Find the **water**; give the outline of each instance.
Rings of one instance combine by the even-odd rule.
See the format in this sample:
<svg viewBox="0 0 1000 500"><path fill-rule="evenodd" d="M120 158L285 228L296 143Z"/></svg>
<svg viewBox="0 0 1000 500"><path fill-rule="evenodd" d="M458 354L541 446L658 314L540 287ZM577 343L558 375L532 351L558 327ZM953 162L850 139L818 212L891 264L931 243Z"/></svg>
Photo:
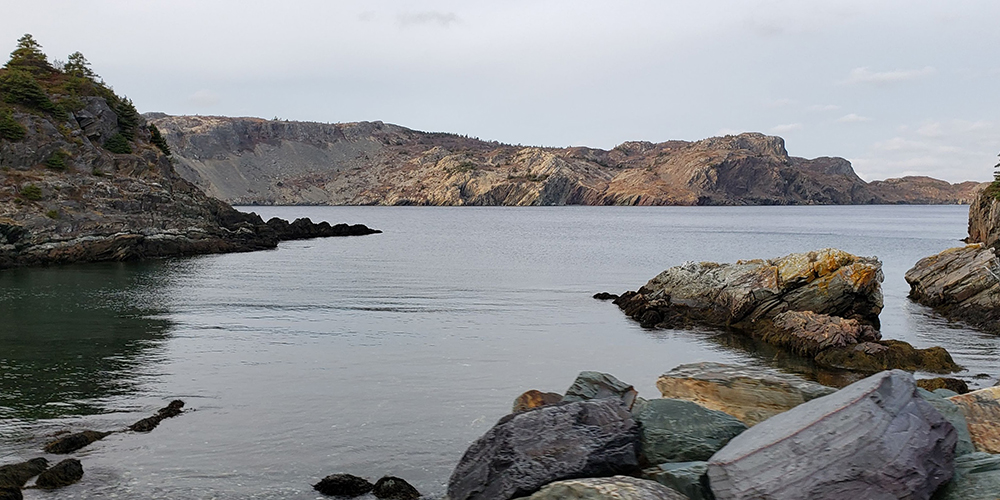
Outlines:
<svg viewBox="0 0 1000 500"><path fill-rule="evenodd" d="M547 208L255 207L263 216L363 223L385 230L381 235L288 242L271 251L124 264L105 264L0 271L0 464L33 457L58 430L115 430L151 414L174 398L184 399L192 411L165 421L150 434L115 434L77 453L87 472L81 483L53 493L25 490L25 498L318 498L310 485L329 473L347 472L375 479L383 475L403 476L426 494L443 494L450 471L469 443L509 411L513 399L526 389L563 392L580 370L603 370L635 385L643 396L656 397L656 376L682 363L707 360L765 365L773 360L732 346L714 331L643 330L611 304L591 299L593 292L633 290L665 268L690 260L731 261L835 246L859 255L877 255L885 265L883 337L906 340L920 347L943 344L967 370L960 375L976 386L993 385L1000 340L936 318L927 308L909 302L903 274L917 259L960 244L965 234L967 206L854 206L850 207L553 207Z"/></svg>

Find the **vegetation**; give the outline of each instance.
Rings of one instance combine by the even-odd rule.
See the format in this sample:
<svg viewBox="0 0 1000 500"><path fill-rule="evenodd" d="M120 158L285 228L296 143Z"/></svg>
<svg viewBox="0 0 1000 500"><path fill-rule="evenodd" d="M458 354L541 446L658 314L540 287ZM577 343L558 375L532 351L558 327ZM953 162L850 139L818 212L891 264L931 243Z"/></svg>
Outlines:
<svg viewBox="0 0 1000 500"><path fill-rule="evenodd" d="M52 219L58 219L60 218L60 214L58 210L54 209L47 211L45 215L48 217Z"/></svg>
<svg viewBox="0 0 1000 500"><path fill-rule="evenodd" d="M120 154L127 154L131 153L131 148L128 141L122 133L116 133L107 140L104 144L104 148L113 153Z"/></svg>
<svg viewBox="0 0 1000 500"><path fill-rule="evenodd" d="M148 124L148 129L151 135L151 142L162 151L165 155L170 156L171 152L169 147L166 141L156 126L152 124Z"/></svg>
<svg viewBox="0 0 1000 500"><path fill-rule="evenodd" d="M984 189L984 195L990 196L1000 201L1000 163L996 164L994 167L994 181Z"/></svg>
<svg viewBox="0 0 1000 500"><path fill-rule="evenodd" d="M37 201L42 199L42 191L36 184L30 184L25 186L20 190L20 194L22 198L33 201Z"/></svg>
<svg viewBox="0 0 1000 500"><path fill-rule="evenodd" d="M57 170L65 170L67 167L66 159L67 161L69 154L62 150L55 150L49 157L44 164L48 167Z"/></svg>
<svg viewBox="0 0 1000 500"><path fill-rule="evenodd" d="M0 139L4 139L12 141L18 141L25 137L27 131L26 128L14 119L10 110L8 109L0 109Z"/></svg>

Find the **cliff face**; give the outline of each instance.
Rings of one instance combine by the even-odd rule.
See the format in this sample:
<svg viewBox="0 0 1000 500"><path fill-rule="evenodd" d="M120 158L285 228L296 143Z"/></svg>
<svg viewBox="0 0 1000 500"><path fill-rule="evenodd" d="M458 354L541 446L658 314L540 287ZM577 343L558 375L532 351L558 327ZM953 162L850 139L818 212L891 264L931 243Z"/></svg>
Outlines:
<svg viewBox="0 0 1000 500"><path fill-rule="evenodd" d="M840 158L805 159L788 156L781 138L752 133L694 141L626 142L609 151L582 147L562 148L521 147L477 140L450 134L420 132L381 122L330 124L276 121L248 118L169 116L154 113L146 116L163 132L175 155L178 173L212 195L235 204L530 205L746 205L910 203L958 203L969 200L973 185L954 185L928 179L929 188L908 178L867 184L855 174L849 162Z"/></svg>

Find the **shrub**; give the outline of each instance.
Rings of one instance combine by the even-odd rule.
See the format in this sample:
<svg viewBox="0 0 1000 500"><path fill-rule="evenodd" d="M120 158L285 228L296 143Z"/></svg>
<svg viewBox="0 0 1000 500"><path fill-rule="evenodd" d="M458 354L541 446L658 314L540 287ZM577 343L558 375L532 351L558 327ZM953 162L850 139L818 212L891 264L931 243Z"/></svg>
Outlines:
<svg viewBox="0 0 1000 500"><path fill-rule="evenodd" d="M29 184L23 187L20 191L20 195L25 199L33 201L37 201L42 199L42 191L37 185L33 184Z"/></svg>
<svg viewBox="0 0 1000 500"><path fill-rule="evenodd" d="M169 146L164 138L156 126L152 124L148 125L148 129L151 135L151 142L162 151L165 155L170 156L171 152Z"/></svg>
<svg viewBox="0 0 1000 500"><path fill-rule="evenodd" d="M135 136L136 128L140 120L140 116L130 99L126 97L114 99L113 108L118 118L118 127L121 133L127 140L131 141L135 140Z"/></svg>
<svg viewBox="0 0 1000 500"><path fill-rule="evenodd" d="M17 69L34 73L50 73L55 70L49 63L46 56L41 50L41 45L33 38L31 34L24 34L18 41L16 49L10 55L11 57L5 66L10 69Z"/></svg>
<svg viewBox="0 0 1000 500"><path fill-rule="evenodd" d="M48 167L57 170L66 170L67 165L66 161L69 156L69 154L62 150L55 150L49 157L44 164Z"/></svg>
<svg viewBox="0 0 1000 500"><path fill-rule="evenodd" d="M0 138L13 141L18 141L24 138L27 132L26 128L14 119L10 110L0 110Z"/></svg>
<svg viewBox="0 0 1000 500"><path fill-rule="evenodd" d="M54 209L46 212L46 216L52 219L58 219L60 218L60 214L58 210Z"/></svg>
<svg viewBox="0 0 1000 500"><path fill-rule="evenodd" d="M121 154L127 154L131 153L131 148L127 140L124 135L120 133L116 133L107 140L104 144L104 148L112 153Z"/></svg>
<svg viewBox="0 0 1000 500"><path fill-rule="evenodd" d="M40 84L30 73L19 70L7 70L0 78L0 90L3 94L4 102L19 104L51 112L55 107Z"/></svg>

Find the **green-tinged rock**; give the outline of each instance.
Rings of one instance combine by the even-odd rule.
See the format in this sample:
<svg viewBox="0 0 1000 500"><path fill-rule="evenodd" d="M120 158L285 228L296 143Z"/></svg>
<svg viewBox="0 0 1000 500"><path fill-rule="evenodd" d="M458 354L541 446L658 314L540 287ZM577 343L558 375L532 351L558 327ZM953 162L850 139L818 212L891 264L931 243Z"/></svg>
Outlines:
<svg viewBox="0 0 1000 500"><path fill-rule="evenodd" d="M643 470L643 478L654 480L683 494L690 500L715 500L709 485L707 474L708 467L707 462L701 461L685 462L666 463Z"/></svg>
<svg viewBox="0 0 1000 500"><path fill-rule="evenodd" d="M21 488L32 477L36 476L48 467L48 461L44 458L40 457L19 463L0 466L0 487L6 487Z"/></svg>
<svg viewBox="0 0 1000 500"><path fill-rule="evenodd" d="M747 429L747 426L734 417L721 411L707 409L693 402L677 399L655 399L636 405L633 409L633 418L641 424L641 456L650 464L657 464L667 462L684 462L706 460L730 441L734 437Z"/></svg>
<svg viewBox="0 0 1000 500"><path fill-rule="evenodd" d="M954 478L935 493L931 500L997 500L1000 496L1000 455L994 455L982 452L975 452L960 456L955 458L955 473Z"/></svg>
<svg viewBox="0 0 1000 500"><path fill-rule="evenodd" d="M877 342L863 342L853 346L827 349L819 353L815 358L816 363L822 367L872 373L892 369L898 369L908 371L923 371L935 373L953 373L961 369L944 348L937 346L925 349L918 349L905 342L896 340L884 340Z"/></svg>
<svg viewBox="0 0 1000 500"><path fill-rule="evenodd" d="M612 476L614 477L598 478L572 479L550 483L529 497L521 497L533 500L686 500L684 496L670 488L653 481L624 476Z"/></svg>
<svg viewBox="0 0 1000 500"><path fill-rule="evenodd" d="M75 459L65 459L54 466L46 470L39 475L36 481L36 486L42 489L55 489L70 485L80 480L84 473L82 466L79 460Z"/></svg>
<svg viewBox="0 0 1000 500"><path fill-rule="evenodd" d="M933 392L930 392L922 388L918 388L917 392L922 398L933 406L955 427L958 438L955 451L956 456L962 455L974 452L975 448L971 439L966 419L962 411L958 405Z"/></svg>
<svg viewBox="0 0 1000 500"><path fill-rule="evenodd" d="M574 382L569 388L561 400L565 402L572 402L606 398L618 398L625 402L626 406L631 408L637 395L637 391L632 386L621 381L609 374L593 371L585 371L580 373Z"/></svg>

